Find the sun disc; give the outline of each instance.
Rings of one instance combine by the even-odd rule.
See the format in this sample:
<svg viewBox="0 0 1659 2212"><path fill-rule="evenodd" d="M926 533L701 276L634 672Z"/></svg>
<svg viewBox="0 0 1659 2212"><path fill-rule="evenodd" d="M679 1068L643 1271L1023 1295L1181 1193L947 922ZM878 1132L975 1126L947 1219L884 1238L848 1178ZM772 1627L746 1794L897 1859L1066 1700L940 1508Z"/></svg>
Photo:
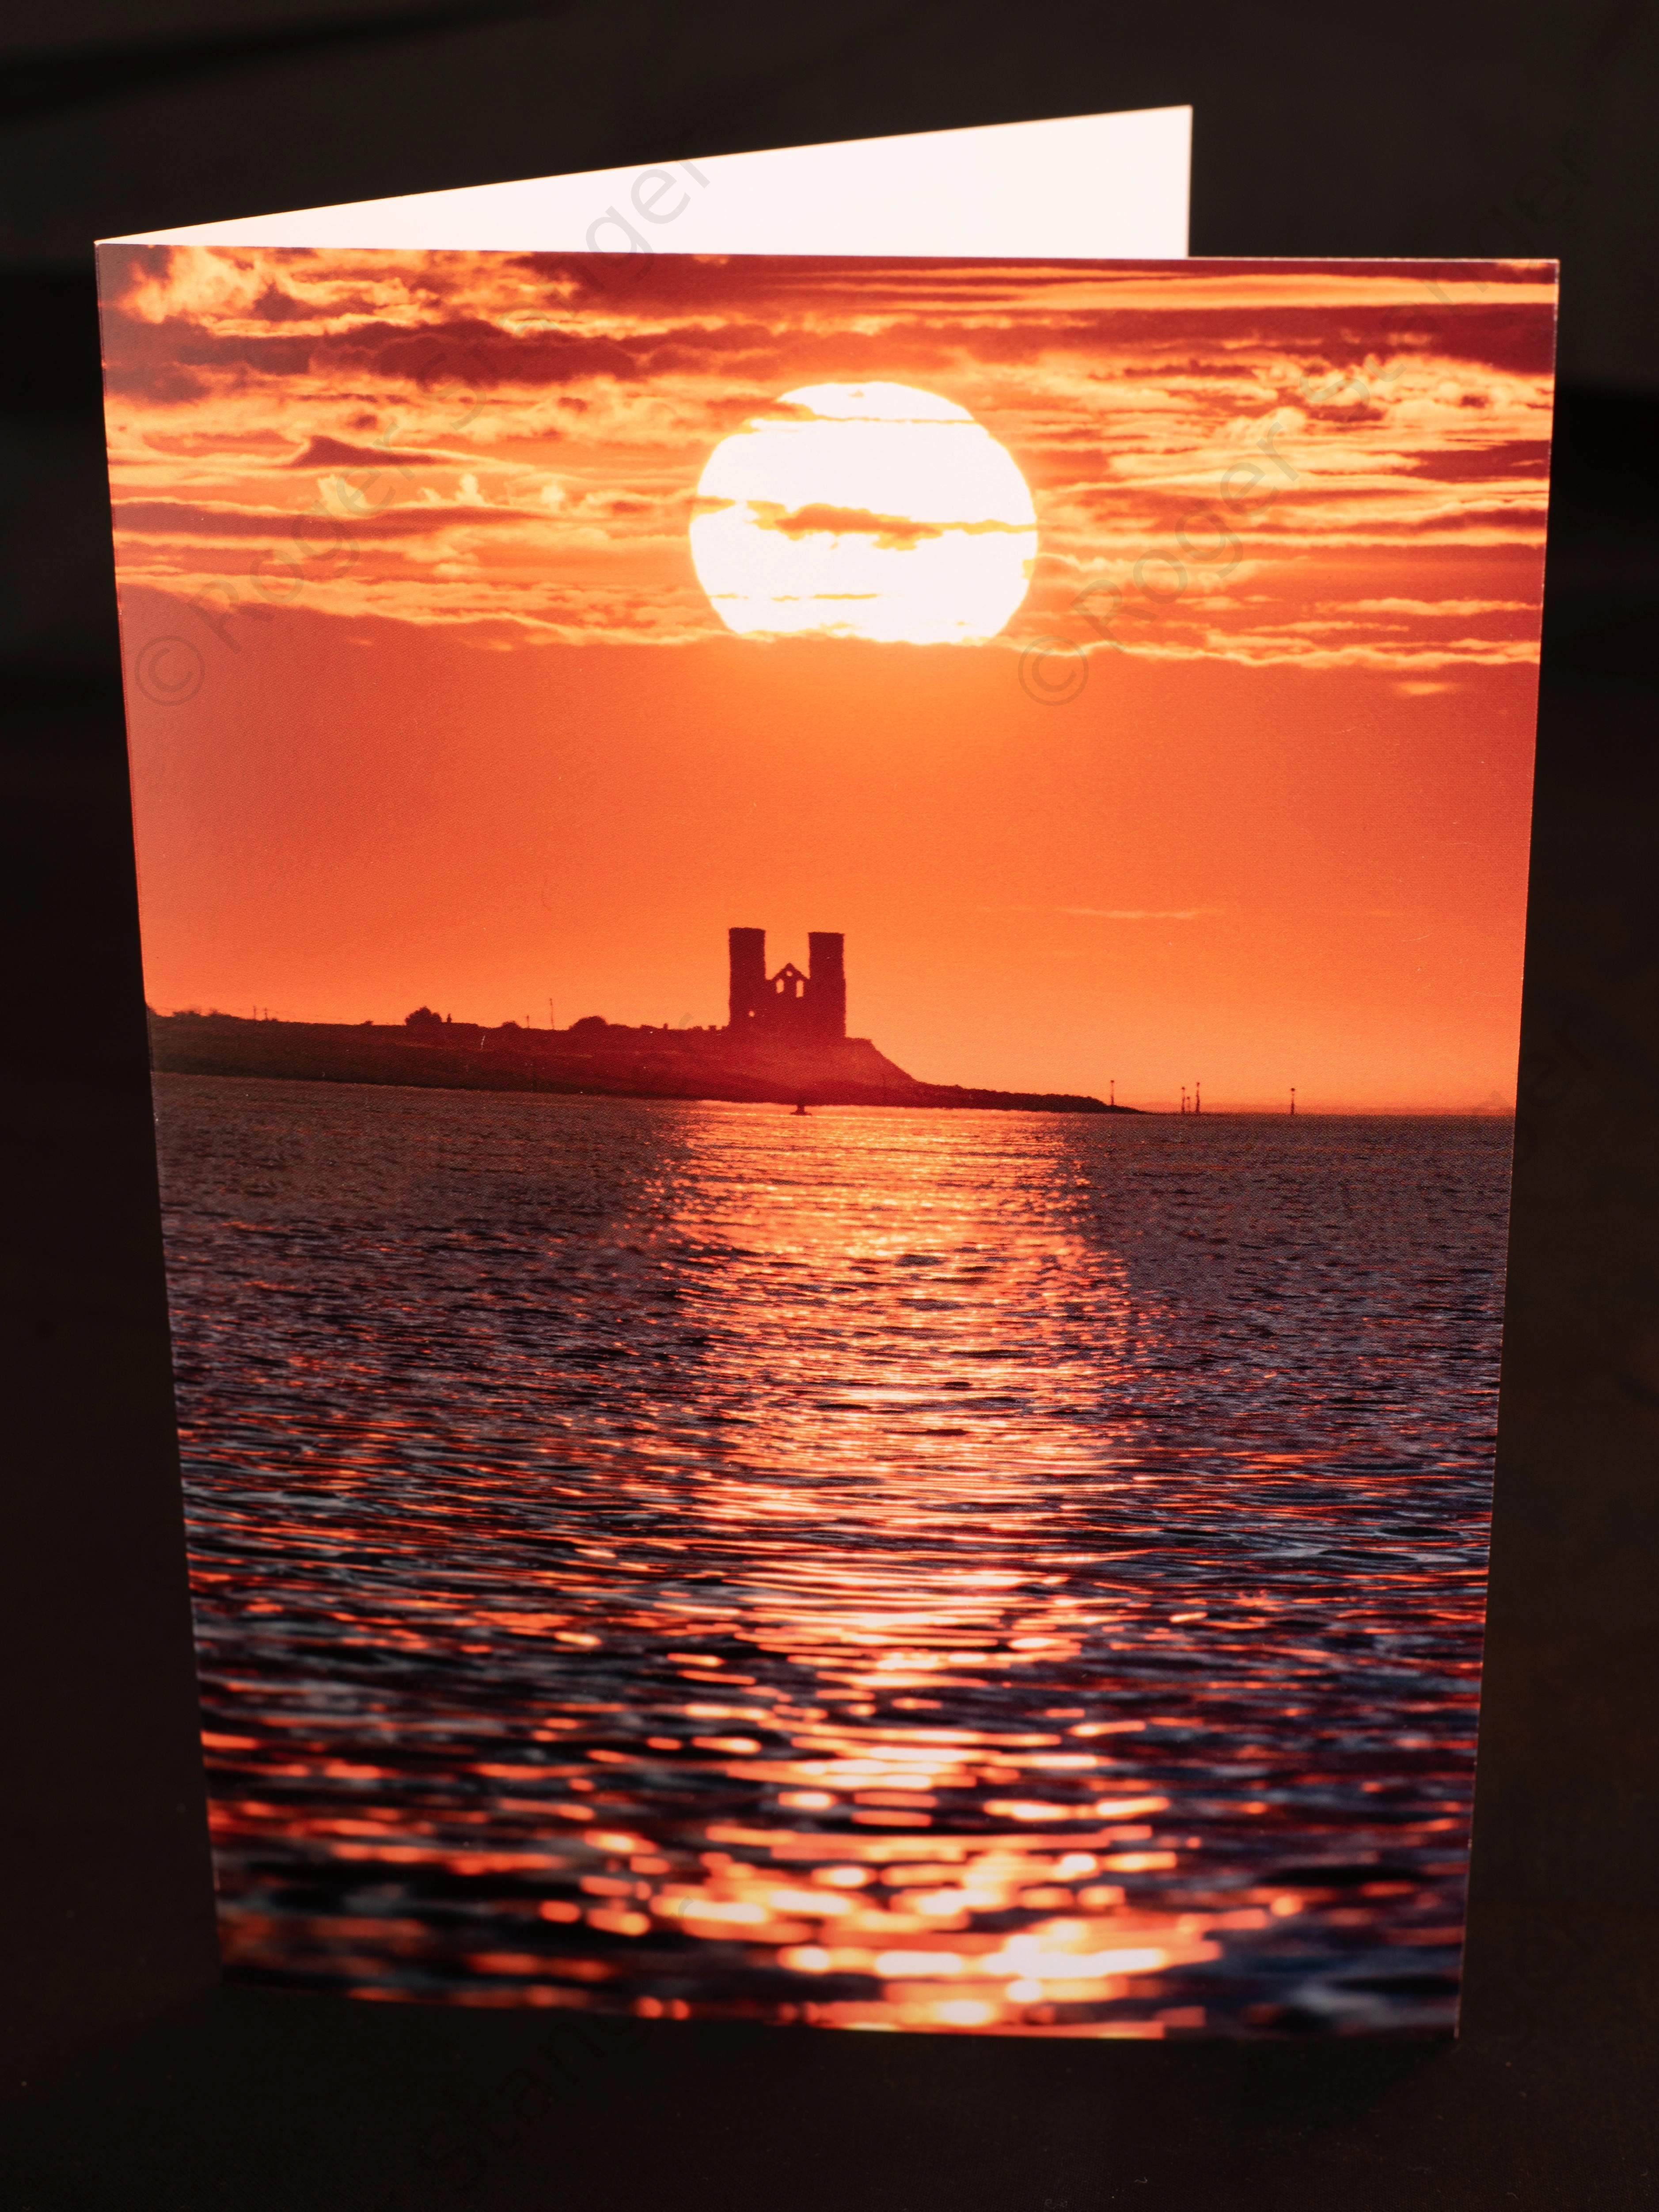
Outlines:
<svg viewBox="0 0 1659 2212"><path fill-rule="evenodd" d="M821 634L915 643L965 642L994 636L1006 624L1027 593L1037 544L1032 496L1011 455L963 407L915 387L879 383L805 386L781 395L778 414L758 416L714 448L701 479L690 543L698 579L723 623L738 635Z"/></svg>

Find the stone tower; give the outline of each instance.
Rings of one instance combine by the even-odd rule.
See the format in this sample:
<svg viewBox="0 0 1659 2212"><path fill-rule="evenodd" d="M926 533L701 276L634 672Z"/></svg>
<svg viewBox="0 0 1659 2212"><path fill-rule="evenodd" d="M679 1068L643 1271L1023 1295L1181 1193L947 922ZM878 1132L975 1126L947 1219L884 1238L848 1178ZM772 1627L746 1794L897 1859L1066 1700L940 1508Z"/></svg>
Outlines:
<svg viewBox="0 0 1659 2212"><path fill-rule="evenodd" d="M765 932L762 929L733 927L728 931L730 971L729 1027L733 1032L749 1028L750 1024L763 1018L769 996L765 965Z"/></svg>
<svg viewBox="0 0 1659 2212"><path fill-rule="evenodd" d="M808 1024L814 1034L826 1041L844 1041L847 1032L847 1009L843 934L839 933L809 933L809 975L805 997Z"/></svg>

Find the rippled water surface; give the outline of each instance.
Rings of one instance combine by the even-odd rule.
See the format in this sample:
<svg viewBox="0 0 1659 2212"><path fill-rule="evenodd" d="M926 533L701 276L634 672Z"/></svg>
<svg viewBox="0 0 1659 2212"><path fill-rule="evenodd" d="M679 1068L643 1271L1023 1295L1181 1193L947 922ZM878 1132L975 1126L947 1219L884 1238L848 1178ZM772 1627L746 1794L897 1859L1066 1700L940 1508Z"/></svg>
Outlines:
<svg viewBox="0 0 1659 2212"><path fill-rule="evenodd" d="M739 1107L158 1077L170 1279L223 1936L231 1969L246 1978L369 1996L883 2026L1142 2035L1436 2029L1454 2020L1471 1786L1510 1126L1500 1121L1112 1117Z"/></svg>

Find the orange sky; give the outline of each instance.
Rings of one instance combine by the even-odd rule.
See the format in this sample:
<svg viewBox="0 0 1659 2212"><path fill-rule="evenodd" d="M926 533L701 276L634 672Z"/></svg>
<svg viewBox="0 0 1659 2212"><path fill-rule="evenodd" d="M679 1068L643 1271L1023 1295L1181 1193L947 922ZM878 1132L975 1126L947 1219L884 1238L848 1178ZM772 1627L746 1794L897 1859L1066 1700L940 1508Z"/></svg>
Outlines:
<svg viewBox="0 0 1659 2212"><path fill-rule="evenodd" d="M106 374L149 995L152 1004L385 1021L423 1001L475 1019L724 1020L726 927L765 926L772 965L803 957L809 928L847 932L850 1025L922 1078L1170 1101L1197 1075L1209 1103L1431 1108L1513 1101L1549 416L1553 271L1531 264L1014 264L106 248ZM1036 499L1039 550L1031 592L1000 638L926 646L730 635L699 586L686 542L698 477L718 441L799 386L878 380L915 385L966 408L1013 455Z"/></svg>

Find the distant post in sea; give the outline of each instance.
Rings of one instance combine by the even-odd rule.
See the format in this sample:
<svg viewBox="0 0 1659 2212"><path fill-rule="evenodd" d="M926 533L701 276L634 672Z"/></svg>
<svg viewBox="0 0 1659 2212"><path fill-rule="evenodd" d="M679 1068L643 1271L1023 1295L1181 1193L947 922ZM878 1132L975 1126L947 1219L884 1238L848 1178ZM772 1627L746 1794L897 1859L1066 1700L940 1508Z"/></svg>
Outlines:
<svg viewBox="0 0 1659 2212"><path fill-rule="evenodd" d="M1194 1110L1195 1114L1201 1111L1201 1095L1199 1081L1195 1078L1194 1090Z"/></svg>
<svg viewBox="0 0 1659 2212"><path fill-rule="evenodd" d="M1290 1115L1294 1116L1296 1110L1295 1100L1296 1097L1296 1087L1291 1085L1290 1092Z"/></svg>

